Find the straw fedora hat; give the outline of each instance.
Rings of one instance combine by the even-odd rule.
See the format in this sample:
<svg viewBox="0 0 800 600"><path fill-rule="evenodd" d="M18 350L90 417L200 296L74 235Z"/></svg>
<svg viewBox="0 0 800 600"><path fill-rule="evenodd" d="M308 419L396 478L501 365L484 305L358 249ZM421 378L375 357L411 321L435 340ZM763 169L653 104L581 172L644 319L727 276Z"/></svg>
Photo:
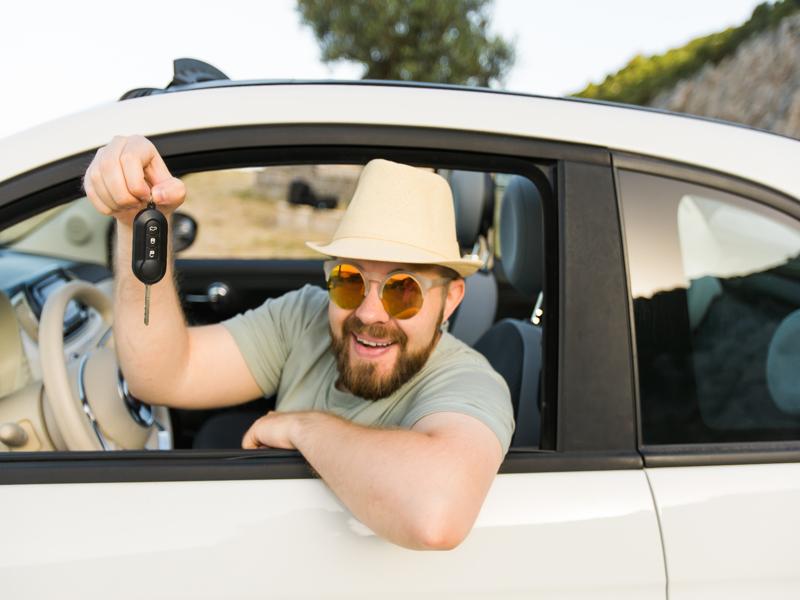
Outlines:
<svg viewBox="0 0 800 600"><path fill-rule="evenodd" d="M462 257L457 242L452 192L446 180L437 174L410 166L376 158L369 162L362 171L353 197L331 241L326 244L306 241L307 246L318 252L332 257L401 263L438 265L452 269L464 277L470 276L482 266L482 261L476 256Z"/></svg>

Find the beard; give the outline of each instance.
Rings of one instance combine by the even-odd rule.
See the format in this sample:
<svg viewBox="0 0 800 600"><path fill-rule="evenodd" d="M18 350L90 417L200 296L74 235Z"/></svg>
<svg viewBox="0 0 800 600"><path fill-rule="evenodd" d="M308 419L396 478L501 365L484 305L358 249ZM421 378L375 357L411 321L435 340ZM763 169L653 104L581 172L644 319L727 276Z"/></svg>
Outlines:
<svg viewBox="0 0 800 600"><path fill-rule="evenodd" d="M339 375L336 386L364 399L375 401L390 396L420 371L433 351L440 336L440 328L443 318L444 305L438 319L434 334L429 344L422 349L414 352L408 350L408 337L402 330L378 324L366 325L353 313L343 322L341 337L336 336L331 328L332 349L336 358ZM392 371L386 375L378 375L376 364L369 362L352 363L350 349L350 339L353 334L362 334L381 339L390 340L398 346L398 355Z"/></svg>

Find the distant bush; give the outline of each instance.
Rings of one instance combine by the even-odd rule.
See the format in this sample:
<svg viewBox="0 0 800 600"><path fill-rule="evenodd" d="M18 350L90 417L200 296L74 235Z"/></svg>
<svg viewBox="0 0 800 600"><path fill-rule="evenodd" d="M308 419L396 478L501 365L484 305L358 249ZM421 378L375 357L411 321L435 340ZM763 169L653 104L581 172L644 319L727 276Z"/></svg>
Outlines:
<svg viewBox="0 0 800 600"><path fill-rule="evenodd" d="M637 55L621 70L606 77L602 83L589 85L575 96L579 97L642 105L646 104L662 91L672 88L677 82L691 76L708 63L716 64L736 51L740 44L755 34L774 27L784 18L800 9L800 0L782 0L773 4L765 2L756 7L748 21L739 26L693 40L682 47L670 50L663 54L647 57Z"/></svg>

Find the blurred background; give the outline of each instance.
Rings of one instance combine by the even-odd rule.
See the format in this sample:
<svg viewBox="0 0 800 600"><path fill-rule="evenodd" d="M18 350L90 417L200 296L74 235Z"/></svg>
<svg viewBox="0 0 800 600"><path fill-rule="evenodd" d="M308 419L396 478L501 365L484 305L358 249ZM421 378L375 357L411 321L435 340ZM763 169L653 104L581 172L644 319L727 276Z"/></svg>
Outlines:
<svg viewBox="0 0 800 600"><path fill-rule="evenodd" d="M482 86L533 94L581 97L651 106L738 122L800 138L800 0L674 0L668 3L642 0L562 0L558 2L539 0L313 0L141 1L124 4L90 0L32 1L6 6L0 51L3 58L3 110L0 114L0 138L57 117L117 99L133 87L165 87L172 78L173 59L189 56L213 64L232 79L397 79Z"/></svg>

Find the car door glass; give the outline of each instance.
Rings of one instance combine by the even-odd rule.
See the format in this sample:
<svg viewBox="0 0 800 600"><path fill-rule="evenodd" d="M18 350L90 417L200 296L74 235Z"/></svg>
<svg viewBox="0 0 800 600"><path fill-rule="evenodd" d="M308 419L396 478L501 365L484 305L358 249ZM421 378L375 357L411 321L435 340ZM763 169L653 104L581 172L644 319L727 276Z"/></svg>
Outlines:
<svg viewBox="0 0 800 600"><path fill-rule="evenodd" d="M181 177L187 188L187 198L180 211L192 216L198 223L197 237L191 246L176 255L180 258L257 258L264 259L319 258L318 254L305 245L306 240L330 240L351 198L361 171L361 165L297 165L231 169L191 173Z"/></svg>
<svg viewBox="0 0 800 600"><path fill-rule="evenodd" d="M635 325L643 440L647 444L756 441L800 439L800 342L800 223L784 214L735 195L673 179L620 170L619 177Z"/></svg>

